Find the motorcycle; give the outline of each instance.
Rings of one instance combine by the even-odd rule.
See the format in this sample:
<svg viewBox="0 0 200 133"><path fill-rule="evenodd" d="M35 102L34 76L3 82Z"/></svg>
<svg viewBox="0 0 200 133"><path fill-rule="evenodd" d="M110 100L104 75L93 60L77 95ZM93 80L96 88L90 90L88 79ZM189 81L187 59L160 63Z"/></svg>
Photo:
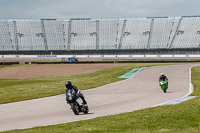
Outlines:
<svg viewBox="0 0 200 133"><path fill-rule="evenodd" d="M161 81L160 84L161 89L164 91L165 94L168 88L168 83L165 79L165 81Z"/></svg>
<svg viewBox="0 0 200 133"><path fill-rule="evenodd" d="M83 104L83 100L78 96L76 94L74 90L72 90L74 89L70 90L66 93L66 97L67 103L69 103L71 107L71 108L75 115L79 115L80 112L84 112L82 113L87 114L89 111L89 109L87 105Z"/></svg>

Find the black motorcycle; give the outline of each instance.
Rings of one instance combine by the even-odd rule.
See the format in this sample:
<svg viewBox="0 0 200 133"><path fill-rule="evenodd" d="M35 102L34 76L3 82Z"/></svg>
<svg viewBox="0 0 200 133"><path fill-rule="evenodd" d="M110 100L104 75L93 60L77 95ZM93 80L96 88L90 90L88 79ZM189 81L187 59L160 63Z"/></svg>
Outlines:
<svg viewBox="0 0 200 133"><path fill-rule="evenodd" d="M71 107L71 108L75 115L79 115L80 112L84 112L82 113L87 114L89 111L89 109L87 105L83 104L83 100L78 96L76 94L74 90L72 89L70 90L68 90L66 94L66 99L68 104L69 103Z"/></svg>

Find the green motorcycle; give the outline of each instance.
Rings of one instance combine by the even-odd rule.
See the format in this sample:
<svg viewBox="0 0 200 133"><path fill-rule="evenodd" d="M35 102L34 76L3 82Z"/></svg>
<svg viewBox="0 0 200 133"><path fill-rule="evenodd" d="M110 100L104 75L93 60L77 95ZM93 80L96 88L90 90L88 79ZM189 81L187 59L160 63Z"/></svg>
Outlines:
<svg viewBox="0 0 200 133"><path fill-rule="evenodd" d="M161 81L160 84L161 89L164 91L165 94L168 88L168 83L165 79L165 81Z"/></svg>

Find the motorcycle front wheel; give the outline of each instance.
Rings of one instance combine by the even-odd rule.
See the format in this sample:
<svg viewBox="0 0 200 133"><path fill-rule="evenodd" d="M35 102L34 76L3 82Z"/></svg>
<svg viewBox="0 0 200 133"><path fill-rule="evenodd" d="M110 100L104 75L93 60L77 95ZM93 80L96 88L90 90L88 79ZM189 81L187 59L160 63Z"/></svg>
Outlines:
<svg viewBox="0 0 200 133"><path fill-rule="evenodd" d="M75 115L79 115L79 108L76 102L72 103L71 102L71 107L73 112L74 112Z"/></svg>
<svg viewBox="0 0 200 133"><path fill-rule="evenodd" d="M167 91L167 87L164 87L164 93L168 92Z"/></svg>

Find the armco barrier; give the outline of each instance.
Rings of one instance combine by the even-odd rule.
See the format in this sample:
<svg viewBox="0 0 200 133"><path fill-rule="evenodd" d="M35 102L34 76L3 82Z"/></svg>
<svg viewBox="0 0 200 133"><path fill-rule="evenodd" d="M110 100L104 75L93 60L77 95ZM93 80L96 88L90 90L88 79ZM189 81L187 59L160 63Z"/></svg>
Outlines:
<svg viewBox="0 0 200 133"><path fill-rule="evenodd" d="M187 62L200 62L200 60L196 61L179 60L161 60L163 61L159 60L160 61L152 60L128 60L122 61L124 60L120 60L118 61L88 61L72 62L73 63L65 62L61 61L61 62L56 61L52 62L54 61L48 62L37 61L31 62L33 61L29 62L25 62L22 64L86 64L101 63L170 63L177 62L175 63L180 62L180 63ZM20 62L0 62L0 65L5 65L20 64Z"/></svg>

